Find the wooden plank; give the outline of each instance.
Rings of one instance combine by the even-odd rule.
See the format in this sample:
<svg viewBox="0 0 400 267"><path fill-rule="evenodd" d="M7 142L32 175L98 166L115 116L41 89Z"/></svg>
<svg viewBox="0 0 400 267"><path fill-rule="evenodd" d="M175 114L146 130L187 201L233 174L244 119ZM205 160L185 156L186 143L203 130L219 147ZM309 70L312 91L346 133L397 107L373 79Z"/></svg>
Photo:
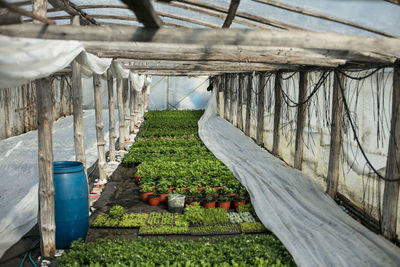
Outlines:
<svg viewBox="0 0 400 267"><path fill-rule="evenodd" d="M297 108L296 132L295 150L294 161L294 167L299 170L302 170L303 155L304 141L304 127L305 123L306 113L307 104L301 104L306 100L308 85L308 72L300 72L299 79L299 88L298 99L297 101L299 104Z"/></svg>
<svg viewBox="0 0 400 267"><path fill-rule="evenodd" d="M157 30L145 28L135 28L119 26L89 27L80 27L68 25L48 25L44 29L42 25L25 24L23 25L4 25L0 26L0 34L11 36L28 37L32 38L87 41L140 42L172 43L179 44L193 44L210 46L219 45L239 45L248 46L279 47L352 51L357 51L381 53L387 55L400 56L399 48L400 44L400 39L383 37L372 37L358 36L330 33L324 33L297 31L272 31L240 29L178 29L162 28Z"/></svg>
<svg viewBox="0 0 400 267"><path fill-rule="evenodd" d="M245 12L236 12L236 17L239 17L248 20L267 25L280 29L293 30L303 30L305 29L299 27L284 23L266 18L265 16L258 16ZM176 0L179 2L203 8L208 9L215 11L224 13L228 13L228 9L225 8L217 5L210 4L197 0Z"/></svg>
<svg viewBox="0 0 400 267"><path fill-rule="evenodd" d="M186 17L180 16L177 15L159 11L155 13L162 17L172 18L173 19L188 22L198 25L200 25L212 28L219 28L219 26L215 24L209 23L204 21Z"/></svg>
<svg viewBox="0 0 400 267"><path fill-rule="evenodd" d="M253 1L265 4L279 8L297 13L322 19L338 23L356 28L384 36L389 37L397 37L393 35L377 29L369 27L350 21L323 14L313 11L290 5L278 1L272 0L253 0Z"/></svg>
<svg viewBox="0 0 400 267"><path fill-rule="evenodd" d="M115 145L116 141L115 124L115 112L114 91L114 79L113 79L111 70L109 69L107 72L107 77L108 97L109 119L109 155L110 161L115 161Z"/></svg>
<svg viewBox="0 0 400 267"><path fill-rule="evenodd" d="M256 139L256 143L261 146L263 145L263 140L264 124L264 120L265 100L265 92L266 78L265 73L260 73L259 76L259 83L257 93L258 91L257 112L257 120Z"/></svg>
<svg viewBox="0 0 400 267"><path fill-rule="evenodd" d="M135 14L138 19L145 27L150 28L154 28L156 29L161 27L163 23L161 19L157 16L153 7L150 1L151 0L122 0Z"/></svg>
<svg viewBox="0 0 400 267"><path fill-rule="evenodd" d="M279 155L280 129L281 111L282 107L281 88L282 90L281 79L281 73L277 72L275 76L274 95L274 119L273 140L273 145L272 154L276 156L278 156Z"/></svg>
<svg viewBox="0 0 400 267"><path fill-rule="evenodd" d="M195 63L193 64L188 64L162 65L156 66L158 65L144 66L125 66L125 69L136 71L149 70L178 70L176 71L182 70L187 71L185 70L202 71L223 71L227 72L232 71L269 71L274 70L280 68L284 68L289 69L292 67L285 65L272 64L254 63L247 63L249 64L243 63L241 66L240 63L227 63L224 65L218 65L208 64L204 65Z"/></svg>
<svg viewBox="0 0 400 267"><path fill-rule="evenodd" d="M246 114L245 133L248 136L250 136L251 120L251 105L252 99L251 101L252 96L253 84L253 78L252 74L247 74L248 78L247 95Z"/></svg>
<svg viewBox="0 0 400 267"><path fill-rule="evenodd" d="M235 94L235 85L236 75L232 74L230 78L230 91L229 95L230 99L229 116L229 120L232 125L234 121L234 104L236 103Z"/></svg>
<svg viewBox="0 0 400 267"><path fill-rule="evenodd" d="M330 152L327 179L327 187L326 191L334 200L337 192L339 177L340 156L342 145L342 140L341 136L342 132L342 125L343 103L343 97L340 91L339 79L343 86L343 75L335 71L335 74L333 86L332 103L331 135Z"/></svg>
<svg viewBox="0 0 400 267"><path fill-rule="evenodd" d="M240 4L240 0L231 0L230 5L228 10L227 15L223 24L222 28L229 28L231 25L235 17L239 4Z"/></svg>
<svg viewBox="0 0 400 267"><path fill-rule="evenodd" d="M117 79L117 97L118 107L119 127L119 148L120 150L124 149L125 135L125 133L124 132L126 127L124 117L124 110L123 91L123 83L122 79Z"/></svg>
<svg viewBox="0 0 400 267"><path fill-rule="evenodd" d="M54 8L65 11L67 13L72 16L78 15L80 20L81 25L95 25L98 23L93 18L84 12L78 7L73 3L71 1L53 0L48 0L49 2Z"/></svg>
<svg viewBox="0 0 400 267"><path fill-rule="evenodd" d="M381 226L382 234L387 238L392 241L396 240L398 204L399 200L399 191L400 181L393 182L389 180L398 180L400 176L400 171L398 163L400 160L400 149L398 144L400 144L400 70L400 65L398 64L394 67L393 78L392 110L390 137L388 149L385 177L386 178L383 197L382 221Z"/></svg>
<svg viewBox="0 0 400 267"><path fill-rule="evenodd" d="M245 77L244 74L239 74L239 85L238 92L237 111L237 127L241 130L243 131L243 118L242 109L243 105L242 103L243 99L244 81Z"/></svg>
<svg viewBox="0 0 400 267"><path fill-rule="evenodd" d="M54 257L56 249L55 238L55 207L54 200L55 192L53 180L53 161L52 138L51 102L50 94L48 92L52 83L49 78L44 78L36 81L37 108L38 120L38 153L39 175L39 205L38 220L41 242L41 255L44 257Z"/></svg>
<svg viewBox="0 0 400 267"><path fill-rule="evenodd" d="M105 146L106 142L104 138L104 126L102 112L102 100L101 85L100 76L97 74L93 74L93 83L94 91L95 109L96 131L97 143L98 159L99 179L103 181L107 178L105 170Z"/></svg>

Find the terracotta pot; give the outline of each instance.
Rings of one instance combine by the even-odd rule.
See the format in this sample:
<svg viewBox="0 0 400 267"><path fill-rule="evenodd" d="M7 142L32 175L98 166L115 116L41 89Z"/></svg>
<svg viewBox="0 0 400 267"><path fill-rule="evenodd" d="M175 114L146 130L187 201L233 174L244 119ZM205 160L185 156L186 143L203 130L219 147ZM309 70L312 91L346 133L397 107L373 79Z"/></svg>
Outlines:
<svg viewBox="0 0 400 267"><path fill-rule="evenodd" d="M216 202L208 202L210 203L203 202L204 209L205 208L215 208L215 206Z"/></svg>
<svg viewBox="0 0 400 267"><path fill-rule="evenodd" d="M160 197L160 202L163 203L167 201L167 199L168 193L159 193Z"/></svg>
<svg viewBox="0 0 400 267"><path fill-rule="evenodd" d="M145 202L147 201L149 195L155 193L153 192L142 192L140 193L141 199L144 203Z"/></svg>
<svg viewBox="0 0 400 267"><path fill-rule="evenodd" d="M217 190L223 189L222 188L222 187L212 187Z"/></svg>
<svg viewBox="0 0 400 267"><path fill-rule="evenodd" d="M148 202L151 206L158 206L160 204L161 198L162 197L158 196L156 197L149 197L147 198Z"/></svg>
<svg viewBox="0 0 400 267"><path fill-rule="evenodd" d="M197 189L200 191L202 191L207 187L198 187Z"/></svg>
<svg viewBox="0 0 400 267"><path fill-rule="evenodd" d="M186 204L191 206L195 206L196 203L200 205L200 202L193 202L189 203L186 203Z"/></svg>
<svg viewBox="0 0 400 267"><path fill-rule="evenodd" d="M143 176L134 176L136 184L138 184L140 181L142 177Z"/></svg>
<svg viewBox="0 0 400 267"><path fill-rule="evenodd" d="M218 207L226 209L228 211L230 209L231 201L226 201L228 202L218 202Z"/></svg>
<svg viewBox="0 0 400 267"><path fill-rule="evenodd" d="M230 193L229 196L233 197L237 195L237 193Z"/></svg>
<svg viewBox="0 0 400 267"><path fill-rule="evenodd" d="M240 205L245 205L246 204L246 200L242 200L244 201L233 201L232 204L233 202L233 206L236 210Z"/></svg>
<svg viewBox="0 0 400 267"><path fill-rule="evenodd" d="M172 187L168 189L170 192L171 192L177 188L174 187Z"/></svg>

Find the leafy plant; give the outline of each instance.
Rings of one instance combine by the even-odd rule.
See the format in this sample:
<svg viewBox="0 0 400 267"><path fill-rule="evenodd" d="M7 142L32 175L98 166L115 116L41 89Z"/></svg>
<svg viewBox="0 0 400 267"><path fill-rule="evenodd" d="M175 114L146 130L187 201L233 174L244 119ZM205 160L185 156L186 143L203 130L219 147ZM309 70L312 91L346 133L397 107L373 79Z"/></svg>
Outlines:
<svg viewBox="0 0 400 267"><path fill-rule="evenodd" d="M137 227L146 225L146 221L147 221L149 215L145 213L127 213L123 215L121 221L120 221L118 226L121 227Z"/></svg>
<svg viewBox="0 0 400 267"><path fill-rule="evenodd" d="M109 214L111 218L119 218L124 212L124 208L122 206L118 205L115 205L110 209Z"/></svg>
<svg viewBox="0 0 400 267"><path fill-rule="evenodd" d="M174 190L173 193L176 194L184 194L187 192L182 188L178 188Z"/></svg>
<svg viewBox="0 0 400 267"><path fill-rule="evenodd" d="M243 232L254 232L265 231L267 230L263 224L259 222L243 222L245 223L241 223L240 225Z"/></svg>
<svg viewBox="0 0 400 267"><path fill-rule="evenodd" d="M140 192L144 193L153 192L154 190L152 186L144 185L143 188L140 189Z"/></svg>
<svg viewBox="0 0 400 267"><path fill-rule="evenodd" d="M158 188L158 192L164 194L168 194L169 192L169 188L165 185L160 186Z"/></svg>

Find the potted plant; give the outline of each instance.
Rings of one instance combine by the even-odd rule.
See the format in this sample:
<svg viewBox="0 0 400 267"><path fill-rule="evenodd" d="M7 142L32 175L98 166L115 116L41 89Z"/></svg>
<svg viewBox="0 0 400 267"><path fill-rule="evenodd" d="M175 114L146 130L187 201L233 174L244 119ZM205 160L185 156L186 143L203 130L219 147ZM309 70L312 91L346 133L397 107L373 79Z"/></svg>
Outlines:
<svg viewBox="0 0 400 267"><path fill-rule="evenodd" d="M223 186L221 190L221 192L225 195L227 195L232 197L236 195L238 194L236 193L234 188L226 187L228 186Z"/></svg>
<svg viewBox="0 0 400 267"><path fill-rule="evenodd" d="M218 207L220 207L226 209L228 211L230 209L231 201L231 197L228 195L220 195L219 199L218 200Z"/></svg>
<svg viewBox="0 0 400 267"><path fill-rule="evenodd" d="M140 180L141 180L142 176L134 176L135 182L137 184L139 184Z"/></svg>
<svg viewBox="0 0 400 267"><path fill-rule="evenodd" d="M173 193L176 194L180 194L185 195L186 191L184 188L178 188L174 190Z"/></svg>
<svg viewBox="0 0 400 267"><path fill-rule="evenodd" d="M217 195L217 191L216 189L209 186L208 186L204 189L204 193L205 197L214 197L214 199Z"/></svg>
<svg viewBox="0 0 400 267"><path fill-rule="evenodd" d="M195 197L189 196L187 197L186 198L186 204L192 206L197 205L195 204L200 205L200 202L198 197Z"/></svg>
<svg viewBox="0 0 400 267"><path fill-rule="evenodd" d="M203 201L203 206L206 208L215 208L216 200L217 199L213 196L206 196Z"/></svg>
<svg viewBox="0 0 400 267"><path fill-rule="evenodd" d="M197 188L198 187L190 187L188 191L187 192L188 195L192 197L198 197L202 194L201 193Z"/></svg>
<svg viewBox="0 0 400 267"><path fill-rule="evenodd" d="M147 199L149 204L152 206L158 206L160 202L161 198L158 194L154 192L153 194L149 194Z"/></svg>
<svg viewBox="0 0 400 267"><path fill-rule="evenodd" d="M245 193L241 192L239 192L234 198L232 202L234 208L237 209L239 206L247 204L246 203L246 198L247 198Z"/></svg>
<svg viewBox="0 0 400 267"><path fill-rule="evenodd" d="M152 186L150 185L145 185L140 189L140 193L142 201L145 202L147 201L148 195L153 194L154 192L154 190Z"/></svg>
<svg viewBox="0 0 400 267"><path fill-rule="evenodd" d="M159 186L158 188L158 192L160 196L160 202L162 203L166 202L167 198L167 197L169 193L170 192L168 187L164 185L163 186Z"/></svg>

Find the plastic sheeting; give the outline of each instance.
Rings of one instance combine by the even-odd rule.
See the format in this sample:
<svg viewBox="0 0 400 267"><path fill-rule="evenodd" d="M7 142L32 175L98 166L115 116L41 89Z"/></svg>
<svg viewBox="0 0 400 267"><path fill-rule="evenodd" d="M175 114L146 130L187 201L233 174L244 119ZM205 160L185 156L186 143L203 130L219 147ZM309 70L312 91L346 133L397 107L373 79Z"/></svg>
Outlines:
<svg viewBox="0 0 400 267"><path fill-rule="evenodd" d="M0 141L0 169L2 173L0 180L1 184L0 189L0 237L0 258L6 250L17 241L36 224L37 220L38 206L38 181L39 177L38 172L37 131L31 131L31 132L6 139ZM53 146L54 160L75 160L73 125L73 117L70 116L59 120L53 124ZM84 123L84 130L87 166L91 166L97 159L97 155L95 119L95 114L94 110L85 110L83 115ZM104 119L105 140L108 140L108 119ZM108 113L105 109L103 112L103 118L108 118Z"/></svg>
<svg viewBox="0 0 400 267"><path fill-rule="evenodd" d="M370 231L349 216L309 177L297 170L286 166L282 162L254 143L254 141L224 119L216 116L215 89L204 114L199 123L199 134L205 144L234 174L247 189L256 212L263 224L279 238L292 255L299 266L398 266L400 262L400 249L382 237Z"/></svg>

